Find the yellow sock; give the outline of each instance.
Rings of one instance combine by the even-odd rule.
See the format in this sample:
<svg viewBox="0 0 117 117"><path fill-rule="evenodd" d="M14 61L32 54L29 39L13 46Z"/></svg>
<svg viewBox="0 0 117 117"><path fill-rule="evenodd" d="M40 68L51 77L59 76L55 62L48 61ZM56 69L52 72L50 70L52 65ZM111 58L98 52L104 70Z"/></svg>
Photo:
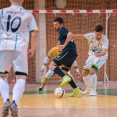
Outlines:
<svg viewBox="0 0 117 117"><path fill-rule="evenodd" d="M44 78L40 87L44 87L47 82L48 82L49 78L45 77Z"/></svg>

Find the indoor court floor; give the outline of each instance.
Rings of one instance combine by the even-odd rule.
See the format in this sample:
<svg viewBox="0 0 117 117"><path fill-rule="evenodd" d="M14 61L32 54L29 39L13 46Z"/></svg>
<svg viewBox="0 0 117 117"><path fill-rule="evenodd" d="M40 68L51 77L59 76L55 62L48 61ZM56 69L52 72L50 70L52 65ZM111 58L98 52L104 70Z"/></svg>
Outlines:
<svg viewBox="0 0 117 117"><path fill-rule="evenodd" d="M97 87L99 88L97 90L98 94L97 96L79 95L75 97L69 97L69 95L72 91L70 86L68 85L66 85L64 89L65 89L66 93L65 94L62 98L57 98L54 94L54 89L60 86L58 85L60 84L50 84L46 85L44 90L43 94L39 94L38 89L39 85L38 84L34 85L26 85L26 89L24 94L20 101L19 106L18 104L19 110L19 117L117 117L117 83L109 83L111 84L105 83L98 83ZM3 105L3 102L1 96L0 99L0 112L1 114L1 109ZM81 83L77 85L83 89L85 89L85 85L82 83ZM10 93L10 98L12 97L12 93ZM7 117L11 117L10 115ZM12 88L11 86L11 88L10 91Z"/></svg>

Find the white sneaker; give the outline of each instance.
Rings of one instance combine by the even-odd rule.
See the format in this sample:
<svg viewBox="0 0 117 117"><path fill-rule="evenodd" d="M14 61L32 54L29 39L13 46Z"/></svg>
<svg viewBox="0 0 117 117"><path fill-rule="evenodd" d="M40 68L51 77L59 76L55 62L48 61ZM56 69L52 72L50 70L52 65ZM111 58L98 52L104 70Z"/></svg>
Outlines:
<svg viewBox="0 0 117 117"><path fill-rule="evenodd" d="M81 94L86 95L84 94L89 94L90 93L90 89L87 88L86 90L81 92Z"/></svg>
<svg viewBox="0 0 117 117"><path fill-rule="evenodd" d="M92 96L96 96L97 94L97 92L96 91L92 91L87 95Z"/></svg>

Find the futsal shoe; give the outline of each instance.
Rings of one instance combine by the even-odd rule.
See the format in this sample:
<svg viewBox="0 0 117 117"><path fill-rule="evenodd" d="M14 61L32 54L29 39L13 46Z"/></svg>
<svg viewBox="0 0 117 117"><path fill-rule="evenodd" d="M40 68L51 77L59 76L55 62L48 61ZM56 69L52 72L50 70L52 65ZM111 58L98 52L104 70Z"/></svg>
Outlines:
<svg viewBox="0 0 117 117"><path fill-rule="evenodd" d="M83 95L88 94L92 91L88 88L86 90L81 92Z"/></svg>
<svg viewBox="0 0 117 117"><path fill-rule="evenodd" d="M43 91L44 85L43 87L41 86L40 85L39 92L39 93L43 93Z"/></svg>
<svg viewBox="0 0 117 117"><path fill-rule="evenodd" d="M11 104L10 108L11 114L12 117L18 117L18 109L16 103L15 105L15 101L14 100Z"/></svg>
<svg viewBox="0 0 117 117"><path fill-rule="evenodd" d="M73 92L70 96L70 97L74 97L79 94L81 94L82 91L77 87L78 88L74 88L73 91Z"/></svg>
<svg viewBox="0 0 117 117"><path fill-rule="evenodd" d="M96 91L92 91L87 95L92 96L96 96L97 94L97 92Z"/></svg>
<svg viewBox="0 0 117 117"><path fill-rule="evenodd" d="M67 83L71 81L71 78L70 77L65 75L62 79L62 84L61 82L60 87L64 87Z"/></svg>
<svg viewBox="0 0 117 117"><path fill-rule="evenodd" d="M9 113L10 102L8 98L7 100L2 108L2 117L6 117L10 114Z"/></svg>

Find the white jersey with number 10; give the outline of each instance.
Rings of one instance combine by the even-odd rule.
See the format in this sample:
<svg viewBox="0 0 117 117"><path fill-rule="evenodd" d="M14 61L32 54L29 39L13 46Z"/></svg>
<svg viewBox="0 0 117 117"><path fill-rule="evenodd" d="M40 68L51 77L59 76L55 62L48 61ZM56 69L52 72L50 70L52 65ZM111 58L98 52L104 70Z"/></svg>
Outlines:
<svg viewBox="0 0 117 117"><path fill-rule="evenodd" d="M3 50L12 50L23 51L27 51L28 47L29 40L29 36L31 31L38 31L38 30L35 19L34 19L33 15L26 10L21 6L17 6L13 5L12 6L0 10L0 34L1 32L0 41L0 51Z"/></svg>

